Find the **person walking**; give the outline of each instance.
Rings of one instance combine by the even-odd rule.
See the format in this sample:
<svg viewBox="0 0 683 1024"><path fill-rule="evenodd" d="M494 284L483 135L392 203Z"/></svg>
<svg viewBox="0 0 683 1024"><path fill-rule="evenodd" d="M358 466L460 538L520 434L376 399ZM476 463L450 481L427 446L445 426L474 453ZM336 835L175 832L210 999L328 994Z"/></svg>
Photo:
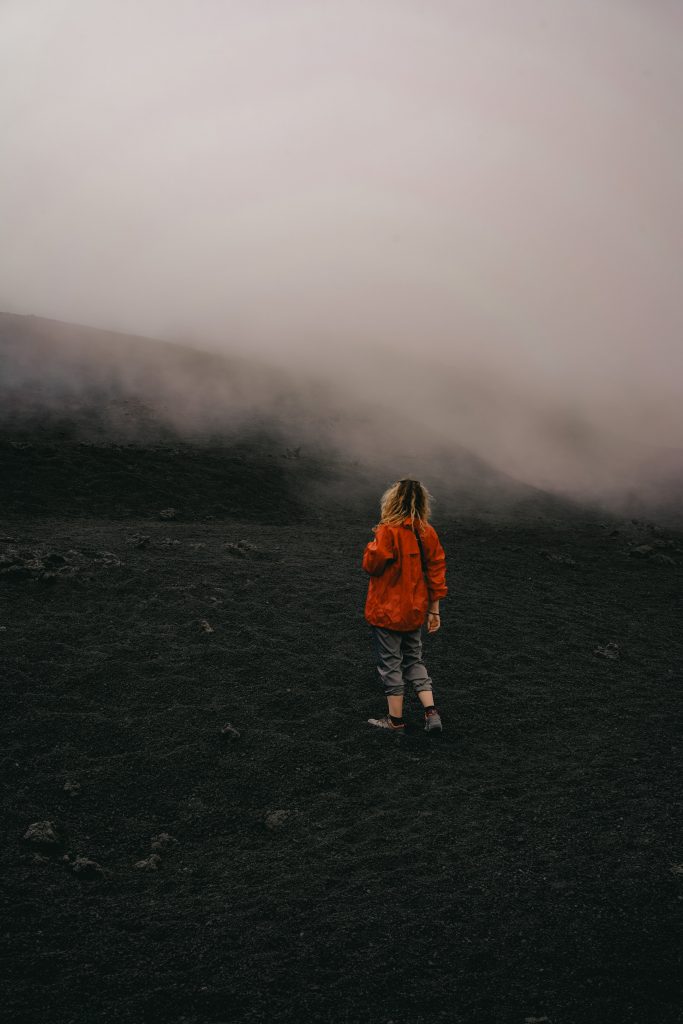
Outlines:
<svg viewBox="0 0 683 1024"><path fill-rule="evenodd" d="M382 496L380 523L372 529L376 537L366 545L361 566L370 575L364 616L372 628L378 661L378 671L387 698L388 714L367 720L371 726L397 732L404 730L403 707L405 683L412 685L424 709L425 730L429 733L442 731L442 720L433 700L433 686L422 656L422 627L426 621L428 633L435 633L440 627L440 600L447 595L445 554L436 532L429 522L432 496L418 480L404 479L394 483Z"/></svg>

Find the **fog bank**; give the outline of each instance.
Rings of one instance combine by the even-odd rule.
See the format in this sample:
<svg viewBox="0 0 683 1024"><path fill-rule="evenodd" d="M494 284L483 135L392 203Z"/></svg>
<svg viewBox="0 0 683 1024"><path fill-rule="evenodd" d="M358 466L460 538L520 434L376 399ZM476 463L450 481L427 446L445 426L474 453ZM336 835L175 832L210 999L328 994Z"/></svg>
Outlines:
<svg viewBox="0 0 683 1024"><path fill-rule="evenodd" d="M0 208L4 243L0 257L0 308L209 345L342 384L361 400L377 403L389 425L393 408L531 483L586 494L637 487L664 462L677 473L683 440L683 185L680 177L683 12L676 2L488 0L249 2L7 0L0 9L1 111L5 152Z"/></svg>

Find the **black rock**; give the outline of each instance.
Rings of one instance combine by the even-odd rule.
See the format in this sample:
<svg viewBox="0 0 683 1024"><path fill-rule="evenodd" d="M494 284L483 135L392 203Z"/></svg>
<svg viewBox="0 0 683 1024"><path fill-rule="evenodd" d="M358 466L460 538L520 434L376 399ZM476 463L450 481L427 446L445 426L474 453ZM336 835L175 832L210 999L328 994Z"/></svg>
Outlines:
<svg viewBox="0 0 683 1024"><path fill-rule="evenodd" d="M104 877L104 873L102 867L94 860L84 857L77 857L70 863L70 867L73 874L83 879L95 879Z"/></svg>
<svg viewBox="0 0 683 1024"><path fill-rule="evenodd" d="M57 825L51 821L41 821L30 824L23 836L23 840L37 846L54 849L58 848L62 843L62 837L61 832Z"/></svg>
<svg viewBox="0 0 683 1024"><path fill-rule="evenodd" d="M236 740L240 738L240 732L230 723L226 723L221 730L221 736L228 741L232 741Z"/></svg>

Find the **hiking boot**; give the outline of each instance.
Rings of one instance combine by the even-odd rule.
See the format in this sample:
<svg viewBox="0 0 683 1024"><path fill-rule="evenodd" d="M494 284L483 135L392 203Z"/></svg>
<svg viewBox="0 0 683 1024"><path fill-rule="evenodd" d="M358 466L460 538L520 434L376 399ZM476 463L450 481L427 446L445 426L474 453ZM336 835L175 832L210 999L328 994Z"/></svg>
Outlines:
<svg viewBox="0 0 683 1024"><path fill-rule="evenodd" d="M442 722L439 714L436 710L432 710L429 712L425 713L425 731L429 732L442 733Z"/></svg>
<svg viewBox="0 0 683 1024"><path fill-rule="evenodd" d="M401 732L405 730L405 723L403 723L396 725L392 722L390 717L387 715L378 719L372 718L368 719L368 724L379 728L397 732Z"/></svg>

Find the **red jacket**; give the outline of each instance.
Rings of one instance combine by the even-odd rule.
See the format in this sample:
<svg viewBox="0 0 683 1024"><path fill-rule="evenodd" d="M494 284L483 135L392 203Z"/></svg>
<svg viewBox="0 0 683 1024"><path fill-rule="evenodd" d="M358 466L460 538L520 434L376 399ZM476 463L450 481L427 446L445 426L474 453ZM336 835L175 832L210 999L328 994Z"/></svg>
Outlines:
<svg viewBox="0 0 683 1024"><path fill-rule="evenodd" d="M399 526L380 524L376 529L375 539L366 545L361 566L370 576L364 615L370 624L398 631L414 631L424 623L429 602L446 596L445 573L446 569L445 554L435 530L430 524L415 522L415 528L419 529L426 562L426 582L423 573L418 543L411 526L409 517Z"/></svg>

